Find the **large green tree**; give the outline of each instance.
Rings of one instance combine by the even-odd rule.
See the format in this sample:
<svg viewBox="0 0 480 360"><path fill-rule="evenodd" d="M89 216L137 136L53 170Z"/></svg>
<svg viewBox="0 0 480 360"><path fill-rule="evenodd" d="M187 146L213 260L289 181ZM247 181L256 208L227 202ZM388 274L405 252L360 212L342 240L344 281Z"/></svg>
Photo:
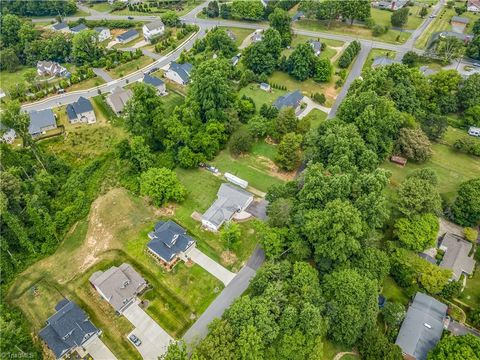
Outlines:
<svg viewBox="0 0 480 360"><path fill-rule="evenodd" d="M455 222L463 226L468 226L472 227L478 225L480 222L480 178L475 178L460 184L457 196L452 206L453 213Z"/></svg>
<svg viewBox="0 0 480 360"><path fill-rule="evenodd" d="M397 207L400 212L407 217L409 217L420 214L431 213L435 214L441 212L441 199L437 189L431 182L415 177L409 177L398 188L398 196Z"/></svg>
<svg viewBox="0 0 480 360"><path fill-rule="evenodd" d="M278 7L276 7L272 13L268 17L271 26L279 32L282 38L282 46L286 46L290 45L292 39L291 18L288 12Z"/></svg>
<svg viewBox="0 0 480 360"><path fill-rule="evenodd" d="M186 189L179 181L175 173L169 169L163 168L151 168L140 175L140 190L141 194L147 196L151 199L152 203L158 206L163 206L166 202L171 201L181 202L185 197L186 193Z"/></svg>
<svg viewBox="0 0 480 360"><path fill-rule="evenodd" d="M102 54L102 50L99 45L98 38L98 34L93 30L84 30L73 36L72 43L72 51L71 55L74 62L78 65L89 64L98 59Z"/></svg>
<svg viewBox="0 0 480 360"><path fill-rule="evenodd" d="M428 353L427 360L459 360L463 359L476 360L480 359L480 339L471 334L467 334L462 336L446 336Z"/></svg>
<svg viewBox="0 0 480 360"><path fill-rule="evenodd" d="M282 170L290 171L294 170L299 163L301 154L300 155L302 136L292 132L284 135L278 147L276 156L275 161Z"/></svg>

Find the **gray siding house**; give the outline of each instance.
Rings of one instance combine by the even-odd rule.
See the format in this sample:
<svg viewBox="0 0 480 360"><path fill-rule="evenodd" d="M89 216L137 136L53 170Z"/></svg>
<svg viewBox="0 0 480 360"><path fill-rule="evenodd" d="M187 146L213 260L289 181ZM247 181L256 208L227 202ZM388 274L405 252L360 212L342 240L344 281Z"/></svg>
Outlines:
<svg viewBox="0 0 480 360"><path fill-rule="evenodd" d="M41 111L32 110L29 114L30 119L30 123L28 131L32 137L36 137L44 133L49 130L57 128L55 116L51 109L39 110Z"/></svg>
<svg viewBox="0 0 480 360"><path fill-rule="evenodd" d="M106 101L112 109L117 115L121 113L123 110L127 102L133 95L132 91L129 89L124 89L120 87L116 87L112 92L111 94L107 96Z"/></svg>
<svg viewBox="0 0 480 360"><path fill-rule="evenodd" d="M181 85L185 85L189 83L193 65L189 63L180 64L176 62L172 61L170 64L169 68L165 73L165 77Z"/></svg>

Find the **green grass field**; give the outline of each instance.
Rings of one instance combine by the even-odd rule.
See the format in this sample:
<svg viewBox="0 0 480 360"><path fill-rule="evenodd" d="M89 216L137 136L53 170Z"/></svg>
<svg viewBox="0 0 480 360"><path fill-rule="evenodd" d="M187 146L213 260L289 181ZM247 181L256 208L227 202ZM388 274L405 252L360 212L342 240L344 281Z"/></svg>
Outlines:
<svg viewBox="0 0 480 360"><path fill-rule="evenodd" d="M311 128L314 129L318 128L322 122L323 123L326 120L328 115L322 111L318 109L313 109L305 118L309 119L311 123Z"/></svg>
<svg viewBox="0 0 480 360"><path fill-rule="evenodd" d="M287 91L280 90L276 89L272 89L272 91L268 92L264 91L259 88L259 84L255 83L251 83L239 91L239 96L245 95L252 98L255 104L258 111L263 104L268 104L270 105L274 103L277 98L284 95Z"/></svg>
<svg viewBox="0 0 480 360"><path fill-rule="evenodd" d="M381 292L389 302L397 302L406 305L410 302L410 298L403 288L402 288L395 282L393 278L389 277L386 277L383 283Z"/></svg>
<svg viewBox="0 0 480 360"><path fill-rule="evenodd" d="M478 308L480 304L480 271L478 264L474 274L471 278L467 278L466 286L460 297L459 297L461 301L467 304L473 308ZM476 251L479 251L478 246Z"/></svg>
<svg viewBox="0 0 480 360"><path fill-rule="evenodd" d="M236 37L235 42L237 46L240 46L245 38L249 35L253 33L254 30L250 29L241 28L233 27L220 27L226 30L229 29L235 36Z"/></svg>
<svg viewBox="0 0 480 360"><path fill-rule="evenodd" d="M144 67L153 62L153 59L143 55L140 58L132 60L126 63L120 65L112 69L107 71L111 77L115 79L120 78Z"/></svg>
<svg viewBox="0 0 480 360"><path fill-rule="evenodd" d="M334 48L341 48L344 43L340 41L313 37L302 35L294 35L292 41L290 49L286 49L282 51L282 55L289 56L299 44L305 43L310 40L318 40L323 43L327 45L326 49L321 52L320 57L321 58L331 59L333 57L337 54L337 50Z"/></svg>
<svg viewBox="0 0 480 360"><path fill-rule="evenodd" d="M371 8L371 15L376 24L392 27L391 20L391 16L393 12L387 10L383 10L375 8ZM425 20L420 17L421 6L411 6L413 7L408 7L410 11L409 12L409 16L408 21L405 27L406 30L414 30ZM430 9L426 9L430 12Z"/></svg>
<svg viewBox="0 0 480 360"><path fill-rule="evenodd" d="M101 12L107 13L111 11L112 11L113 7L107 2L99 2L101 3L96 3L89 6L92 9Z"/></svg>
<svg viewBox="0 0 480 360"><path fill-rule="evenodd" d="M395 58L396 53L392 51L390 51L379 49L372 49L369 53L368 57L363 66L362 72L367 71L365 70L370 69L373 62L375 58L381 56L385 56L389 58Z"/></svg>

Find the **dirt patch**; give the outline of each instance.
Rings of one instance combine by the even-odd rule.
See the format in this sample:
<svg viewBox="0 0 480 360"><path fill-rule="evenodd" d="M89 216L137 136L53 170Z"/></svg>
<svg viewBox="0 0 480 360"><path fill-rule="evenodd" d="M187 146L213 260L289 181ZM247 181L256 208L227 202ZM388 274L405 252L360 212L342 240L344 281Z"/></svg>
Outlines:
<svg viewBox="0 0 480 360"><path fill-rule="evenodd" d="M288 181L294 179L295 175L295 172L289 172L281 171L278 167L273 161L266 157L262 156L258 156L258 160L265 166L269 169L268 170L269 175L274 176L283 180Z"/></svg>
<svg viewBox="0 0 480 360"><path fill-rule="evenodd" d="M336 99L337 95L337 90L334 85L330 85L332 86L329 86L324 89L324 93L327 98Z"/></svg>
<svg viewBox="0 0 480 360"><path fill-rule="evenodd" d="M191 218L195 220L196 221L197 221L201 222L202 218L202 214L197 211L195 211L191 214Z"/></svg>
<svg viewBox="0 0 480 360"><path fill-rule="evenodd" d="M160 208L156 208L155 211L155 216L162 217L169 217L174 216L176 209L176 205L172 204Z"/></svg>
<svg viewBox="0 0 480 360"><path fill-rule="evenodd" d="M223 251L221 255L221 260L222 264L227 266L236 263L238 259L237 258L237 257L233 252L229 251Z"/></svg>
<svg viewBox="0 0 480 360"><path fill-rule="evenodd" d="M265 139L265 142L270 145L275 145L275 146L279 144L277 143L269 136L268 135Z"/></svg>

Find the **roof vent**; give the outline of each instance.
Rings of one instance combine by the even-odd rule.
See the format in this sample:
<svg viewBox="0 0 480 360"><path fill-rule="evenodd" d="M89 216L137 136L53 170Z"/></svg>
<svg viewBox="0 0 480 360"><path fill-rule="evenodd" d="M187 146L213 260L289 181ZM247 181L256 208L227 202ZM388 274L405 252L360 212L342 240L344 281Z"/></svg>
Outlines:
<svg viewBox="0 0 480 360"><path fill-rule="evenodd" d="M179 236L179 234L176 234L173 236L172 243L175 244Z"/></svg>
<svg viewBox="0 0 480 360"><path fill-rule="evenodd" d="M423 325L429 329L430 329L433 327L427 323L423 323L425 324Z"/></svg>

